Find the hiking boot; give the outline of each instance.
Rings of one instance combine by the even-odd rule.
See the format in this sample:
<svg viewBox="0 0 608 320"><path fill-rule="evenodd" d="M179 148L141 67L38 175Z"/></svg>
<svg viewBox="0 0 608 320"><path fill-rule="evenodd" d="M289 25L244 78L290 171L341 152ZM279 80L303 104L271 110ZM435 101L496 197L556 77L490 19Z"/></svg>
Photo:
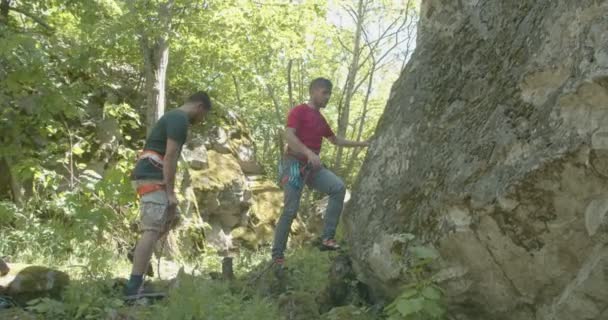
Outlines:
<svg viewBox="0 0 608 320"><path fill-rule="evenodd" d="M152 264L150 261L146 270L146 275L150 277L154 277L154 273L153 269ZM133 263L135 247L133 247L128 251L127 256L128 260L132 263Z"/></svg>
<svg viewBox="0 0 608 320"><path fill-rule="evenodd" d="M337 241L333 239L327 239L323 240L320 246L320 250L323 251L333 251L338 250L340 249L340 245L338 245Z"/></svg>

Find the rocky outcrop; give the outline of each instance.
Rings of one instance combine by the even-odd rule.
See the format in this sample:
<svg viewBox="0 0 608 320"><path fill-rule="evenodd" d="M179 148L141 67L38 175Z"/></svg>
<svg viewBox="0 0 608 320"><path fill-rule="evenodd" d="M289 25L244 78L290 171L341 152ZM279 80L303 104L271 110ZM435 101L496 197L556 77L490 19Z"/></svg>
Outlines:
<svg viewBox="0 0 608 320"><path fill-rule="evenodd" d="M222 255L229 256L241 245L254 248L261 244L271 241L273 227L282 207L282 192L276 184L264 178L262 170L255 158L254 145L248 129L239 117L228 110L219 116L211 128L196 128L192 130L189 140L182 152L185 163L180 180L184 206L182 211L188 222L181 228L186 228L206 223L212 227L205 232L205 237Z"/></svg>
<svg viewBox="0 0 608 320"><path fill-rule="evenodd" d="M452 319L564 320L608 318L608 279L604 271L608 263L608 249L605 236L608 210L608 68L608 3L601 1L572 1L422 0L417 48L403 74L393 87L389 101L362 169L345 216L355 268L379 300L393 298L405 280L408 259L401 234L412 233L421 241L436 247L442 255L438 279L442 279Z"/></svg>

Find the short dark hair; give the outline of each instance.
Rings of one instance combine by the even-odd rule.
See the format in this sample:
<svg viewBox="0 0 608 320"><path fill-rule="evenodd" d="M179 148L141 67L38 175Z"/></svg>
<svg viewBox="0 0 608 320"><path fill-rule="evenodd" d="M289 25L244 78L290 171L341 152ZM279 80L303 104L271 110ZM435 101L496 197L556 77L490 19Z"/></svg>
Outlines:
<svg viewBox="0 0 608 320"><path fill-rule="evenodd" d="M187 101L189 103L202 103L204 107L205 110L209 110L212 108L212 104L210 99L207 93L202 91L198 91L190 96Z"/></svg>
<svg viewBox="0 0 608 320"><path fill-rule="evenodd" d="M326 88L330 90L331 91L333 87L333 85L330 80L320 77L315 79L310 83L309 90L309 92L312 92L313 89L320 87Z"/></svg>

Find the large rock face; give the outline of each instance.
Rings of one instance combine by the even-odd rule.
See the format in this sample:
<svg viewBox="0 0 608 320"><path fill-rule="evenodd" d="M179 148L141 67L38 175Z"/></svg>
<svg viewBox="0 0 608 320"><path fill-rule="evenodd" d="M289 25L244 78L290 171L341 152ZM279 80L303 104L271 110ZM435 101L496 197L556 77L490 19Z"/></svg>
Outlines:
<svg viewBox="0 0 608 320"><path fill-rule="evenodd" d="M422 0L417 49L403 74L394 86L385 114L379 124L376 140L370 149L345 216L356 268L378 299L395 297L405 277L407 256L398 254L400 233L409 232L438 249L442 256L440 265L452 317L456 319L562 320L579 319L608 319L608 279L604 270L608 267L608 250L605 237L608 208L608 35L608 1L529 0L511 1L485 0Z"/></svg>

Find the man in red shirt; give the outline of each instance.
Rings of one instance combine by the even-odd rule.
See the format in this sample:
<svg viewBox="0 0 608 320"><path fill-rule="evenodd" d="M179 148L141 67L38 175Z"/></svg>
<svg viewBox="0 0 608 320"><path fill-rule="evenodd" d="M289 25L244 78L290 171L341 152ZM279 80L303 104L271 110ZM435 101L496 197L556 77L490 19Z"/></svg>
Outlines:
<svg viewBox="0 0 608 320"><path fill-rule="evenodd" d="M331 96L332 84L328 79L318 78L312 81L309 88L310 98L309 102L297 106L291 110L288 116L285 134L288 145L288 149L281 166L281 181L284 186L284 208L276 227L272 251L272 258L275 263L282 266L284 262L284 254L292 222L297 213L304 184L307 184L314 189L329 195L329 201L325 217L325 225L322 237L321 250L335 250L339 248L334 238L343 205L346 189L343 181L328 169L322 166L319 156L322 144L322 139L325 138L335 145L347 147L366 147L370 143L352 141L336 136L319 110L325 108Z"/></svg>

